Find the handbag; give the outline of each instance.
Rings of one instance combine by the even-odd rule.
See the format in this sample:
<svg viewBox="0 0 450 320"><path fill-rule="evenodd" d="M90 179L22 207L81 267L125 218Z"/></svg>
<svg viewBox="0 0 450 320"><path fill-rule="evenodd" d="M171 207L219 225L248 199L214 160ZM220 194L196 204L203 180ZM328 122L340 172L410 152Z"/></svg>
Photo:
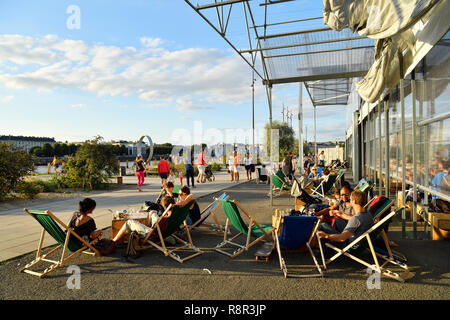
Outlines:
<svg viewBox="0 0 450 320"><path fill-rule="evenodd" d="M115 252L116 248L115 242L109 239L100 239L99 241L94 244L93 245L94 248L98 250L101 256L104 256L109 255Z"/></svg>

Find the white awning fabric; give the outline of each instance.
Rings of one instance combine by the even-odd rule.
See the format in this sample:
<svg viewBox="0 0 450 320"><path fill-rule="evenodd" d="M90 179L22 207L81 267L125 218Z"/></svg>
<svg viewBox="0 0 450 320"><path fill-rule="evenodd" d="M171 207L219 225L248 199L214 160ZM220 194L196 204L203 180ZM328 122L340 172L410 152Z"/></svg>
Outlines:
<svg viewBox="0 0 450 320"><path fill-rule="evenodd" d="M411 66L419 61L415 56L420 55L421 59L432 47L449 29L450 0L362 0L358 1L346 0L324 0L324 22L333 29L339 31L345 28L351 29L352 31L376 40L375 49L375 60L367 74L356 86L359 94L366 101L372 103L378 100L386 89L390 90L400 81L400 62L404 76L412 70ZM428 45L424 45L423 35L419 40L412 27L419 23L422 25L427 24L432 24L432 30L425 33L429 37L426 41ZM415 48L419 44L421 48Z"/></svg>

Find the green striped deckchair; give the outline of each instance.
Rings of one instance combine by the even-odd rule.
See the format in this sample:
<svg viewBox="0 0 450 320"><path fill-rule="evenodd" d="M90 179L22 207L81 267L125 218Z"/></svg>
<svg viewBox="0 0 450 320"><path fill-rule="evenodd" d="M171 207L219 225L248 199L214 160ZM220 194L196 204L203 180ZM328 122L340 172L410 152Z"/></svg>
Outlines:
<svg viewBox="0 0 450 320"><path fill-rule="evenodd" d="M258 224L256 220L236 201L232 200L224 200L216 199L221 205L227 218L225 228L224 237L223 241L216 246L215 250L220 253L227 255L232 258L233 258L246 251L255 244L267 237L270 241L274 242L276 234L276 230L275 227ZM230 222L233 227L237 229L238 233L228 240L228 231ZM245 245L242 245L233 241L242 235L247 235L247 239ZM226 245L232 245L238 248L231 254L221 249ZM248 226L242 218L239 209L243 212L250 222ZM251 236L256 237L256 241L250 242Z"/></svg>
<svg viewBox="0 0 450 320"><path fill-rule="evenodd" d="M290 193L291 187L291 186L286 180L286 178L284 174L281 170L278 170L272 177L272 181L274 190L279 192L278 196L282 194L283 193Z"/></svg>
<svg viewBox="0 0 450 320"><path fill-rule="evenodd" d="M384 259L386 260L381 266L378 259L379 255L375 250L373 242L381 233L383 236L385 226L390 222L388 221L405 208L402 207L394 211L393 211L376 223L368 230L363 234L349 243L342 249L336 247L330 243L325 243L326 246L337 252L337 253L326 261L322 255L323 266L325 269L328 264L340 257L344 255L360 263L370 269L385 276L404 283L404 279L398 274L386 268L387 263L391 263L400 266L407 270L408 266L402 266L393 259ZM370 251L374 263L371 264L357 257L359 255L366 250ZM387 242L387 238L383 237L385 242ZM390 244L386 243L387 247Z"/></svg>
<svg viewBox="0 0 450 320"><path fill-rule="evenodd" d="M35 219L43 227L35 259L19 270L19 272L23 272L37 276L42 278L48 274L61 266L70 259L81 252L93 255L100 255L97 249L95 249L92 245L99 240L96 239L89 243L87 242L59 219L54 214L49 211L32 210L24 209L25 212ZM42 248L46 232L51 235L58 244L58 246L45 254L42 254ZM30 268L41 261L47 262L52 265L41 272L31 271ZM62 253L58 261L48 259L47 257L54 253L62 247ZM81 245L72 239L71 234L81 242ZM72 253L67 257L65 257L66 251L70 251ZM85 251L85 250L90 248L91 252Z"/></svg>
<svg viewBox="0 0 450 320"><path fill-rule="evenodd" d="M311 196L312 195L316 195L316 194L323 198L327 196L326 195L331 189L334 185L336 181L338 176L333 174L330 174L327 181L322 181L318 187L312 190Z"/></svg>
<svg viewBox="0 0 450 320"><path fill-rule="evenodd" d="M148 243L150 247L154 247L163 252L165 256L169 256L177 261L181 263L204 253L198 248L194 246L187 223L185 221L189 213L189 208L194 203L190 202L183 207L179 207L170 205L157 221L153 227L153 232L149 233L144 240L144 243ZM172 236L177 242L183 244L180 246L175 246L173 249L169 250L166 245L164 239L170 236ZM161 219L167 215L171 210L171 214L166 229L162 232L160 225ZM188 241L185 241L176 235L175 233L180 227L181 225L188 237ZM194 251L194 253L186 257L182 258L175 252L180 250L184 250L187 249ZM157 232L157 238L160 244L153 240L152 236L154 232ZM149 247L144 245L137 249L139 250L143 250Z"/></svg>

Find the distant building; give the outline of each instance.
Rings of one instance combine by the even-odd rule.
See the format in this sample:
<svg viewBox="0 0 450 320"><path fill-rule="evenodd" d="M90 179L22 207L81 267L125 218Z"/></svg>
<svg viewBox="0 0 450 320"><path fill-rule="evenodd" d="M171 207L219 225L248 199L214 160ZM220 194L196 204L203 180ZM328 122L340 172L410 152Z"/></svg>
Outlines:
<svg viewBox="0 0 450 320"><path fill-rule="evenodd" d="M343 141L332 141L330 142L317 142L317 153L320 154L323 150L324 152L325 159L328 163L332 161L330 160L334 160L338 159L342 161L344 160L344 147L342 146L346 143ZM315 147L314 143L308 143L309 148L309 152L314 153L314 149ZM304 152L306 153L306 149Z"/></svg>
<svg viewBox="0 0 450 320"><path fill-rule="evenodd" d="M132 142L121 140L114 140L109 142L105 142L105 143L115 145L124 145L127 149L128 150L127 155L130 156L136 156L141 155L145 156L147 153L146 151L147 145L143 140L141 147L141 151L139 150L138 149L138 143L136 142Z"/></svg>
<svg viewBox="0 0 450 320"><path fill-rule="evenodd" d="M37 146L41 147L46 143L48 143L53 146L56 142L54 138L40 137L33 137L19 136L4 135L0 136L0 143L1 143L5 142L13 145L19 148L21 148L28 152L32 148Z"/></svg>

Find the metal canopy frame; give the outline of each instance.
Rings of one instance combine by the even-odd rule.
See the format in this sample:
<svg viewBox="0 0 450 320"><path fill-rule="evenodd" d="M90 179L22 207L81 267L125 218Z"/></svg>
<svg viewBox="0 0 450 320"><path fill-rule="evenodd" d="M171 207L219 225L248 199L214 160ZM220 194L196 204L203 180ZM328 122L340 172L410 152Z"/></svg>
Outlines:
<svg viewBox="0 0 450 320"><path fill-rule="evenodd" d="M351 88L352 78L364 76L373 62L374 52L374 41L366 37L351 33L348 29L338 32L327 26L317 24L323 17L312 17L280 20L273 9L282 4L285 9L299 9L297 0L197 0L197 6L189 0L184 1L205 20L244 60L253 70L258 77L267 85L294 83L304 83L314 106L329 105L346 105ZM325 89L311 87L309 82L321 80L328 87L327 80L340 79L346 82L346 92L337 89L334 98L329 88ZM231 24L238 27L239 31L236 38L235 30L230 30Z"/></svg>

